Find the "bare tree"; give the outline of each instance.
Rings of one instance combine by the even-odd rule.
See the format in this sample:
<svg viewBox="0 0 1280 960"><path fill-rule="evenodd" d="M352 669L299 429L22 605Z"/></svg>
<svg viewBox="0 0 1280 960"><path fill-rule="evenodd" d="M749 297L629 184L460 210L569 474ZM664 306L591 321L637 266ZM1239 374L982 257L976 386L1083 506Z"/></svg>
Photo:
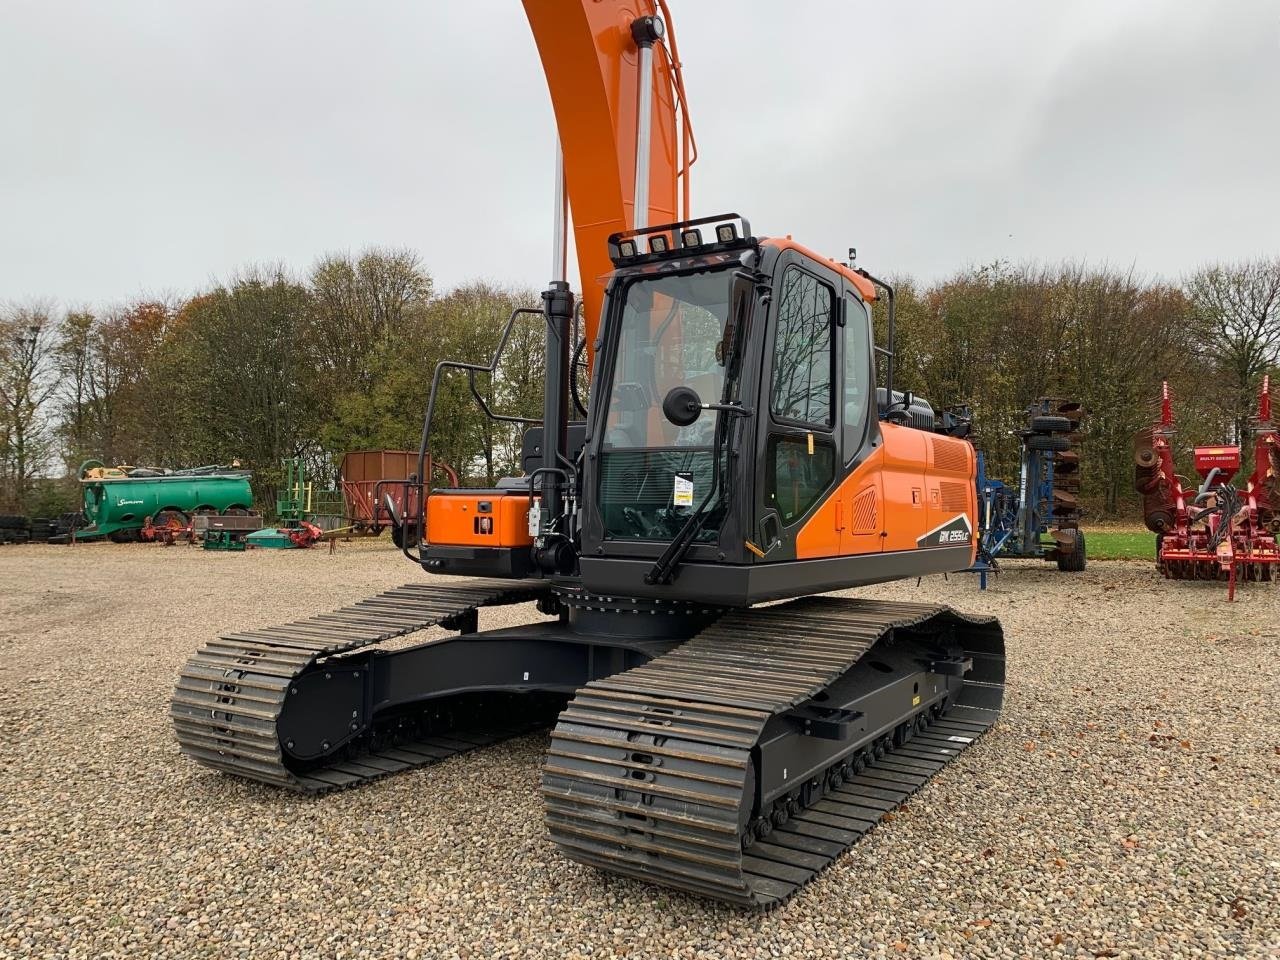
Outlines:
<svg viewBox="0 0 1280 960"><path fill-rule="evenodd" d="M48 304L36 303L25 305L10 305L0 315L0 499L19 513L25 512L34 479L45 466L52 451L52 431L46 403L54 393L54 386L50 371L54 332Z"/></svg>
<svg viewBox="0 0 1280 960"><path fill-rule="evenodd" d="M57 375L61 417L59 426L68 468L74 467L75 461L84 458L93 445L92 412L95 378L95 353L94 348L95 316L89 309L67 312L60 325L57 344L54 349L54 364Z"/></svg>
<svg viewBox="0 0 1280 960"><path fill-rule="evenodd" d="M1224 411L1230 418L1236 441L1245 436L1258 382L1267 371L1280 365L1280 261L1279 257L1202 268L1185 282L1203 352L1212 362L1218 376L1229 393L1224 398Z"/></svg>

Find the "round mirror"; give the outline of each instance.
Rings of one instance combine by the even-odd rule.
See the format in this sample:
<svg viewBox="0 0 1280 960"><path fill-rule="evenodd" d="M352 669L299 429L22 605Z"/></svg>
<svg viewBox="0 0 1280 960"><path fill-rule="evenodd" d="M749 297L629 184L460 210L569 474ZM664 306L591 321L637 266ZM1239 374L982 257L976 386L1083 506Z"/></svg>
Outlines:
<svg viewBox="0 0 1280 960"><path fill-rule="evenodd" d="M669 422L677 426L684 427L694 423L701 414L701 401L696 391L687 386L676 386L669 391L663 401L662 407L664 415Z"/></svg>

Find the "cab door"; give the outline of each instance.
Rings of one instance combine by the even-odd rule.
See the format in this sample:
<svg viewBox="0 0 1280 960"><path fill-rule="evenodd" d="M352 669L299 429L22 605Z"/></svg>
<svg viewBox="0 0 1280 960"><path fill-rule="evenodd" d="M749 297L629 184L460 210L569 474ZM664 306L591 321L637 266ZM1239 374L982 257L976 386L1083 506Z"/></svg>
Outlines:
<svg viewBox="0 0 1280 960"><path fill-rule="evenodd" d="M876 448L879 435L878 417L874 408L874 357L870 316L865 303L851 290L846 290L843 296L839 397L845 480L839 490L840 552L845 555L878 552L882 549L884 524L883 477Z"/></svg>
<svg viewBox="0 0 1280 960"><path fill-rule="evenodd" d="M795 559L799 556L832 556L840 552L839 530L823 515L836 506L831 498L839 472L842 438L835 401L838 378L839 284L831 272L790 250L781 255L774 270L774 296L760 387L756 529L764 562Z"/></svg>

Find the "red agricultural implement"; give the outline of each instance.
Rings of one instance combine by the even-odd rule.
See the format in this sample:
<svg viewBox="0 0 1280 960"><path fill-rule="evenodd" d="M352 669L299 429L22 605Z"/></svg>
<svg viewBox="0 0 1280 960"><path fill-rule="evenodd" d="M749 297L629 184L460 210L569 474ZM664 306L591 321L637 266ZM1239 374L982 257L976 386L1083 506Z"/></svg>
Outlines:
<svg viewBox="0 0 1280 960"><path fill-rule="evenodd" d="M1172 445L1175 430L1171 396L1167 381L1162 387L1158 422L1135 437L1135 488L1142 494L1145 523L1157 536L1157 566L1165 578L1183 580L1227 580L1229 600L1234 598L1236 581L1273 581L1280 565L1277 532L1280 527L1280 435L1273 417L1269 378L1264 378L1252 431L1254 438L1254 467L1243 488L1231 484L1242 463L1240 445L1194 447L1194 467L1200 479L1198 487L1176 473Z"/></svg>
<svg viewBox="0 0 1280 960"><path fill-rule="evenodd" d="M191 523L190 519L175 511L163 511L153 516L147 516L138 535L145 541L162 543L166 546L173 546L179 539L191 541Z"/></svg>

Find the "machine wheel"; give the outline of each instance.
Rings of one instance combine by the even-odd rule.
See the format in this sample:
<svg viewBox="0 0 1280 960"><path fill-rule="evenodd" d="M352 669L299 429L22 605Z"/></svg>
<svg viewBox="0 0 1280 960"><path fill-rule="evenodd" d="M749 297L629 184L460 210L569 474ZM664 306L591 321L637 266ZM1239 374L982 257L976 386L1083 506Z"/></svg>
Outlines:
<svg viewBox="0 0 1280 960"><path fill-rule="evenodd" d="M1031 430L1040 433L1071 433L1074 428L1072 421L1066 417L1054 415L1038 415L1031 418L1030 426Z"/></svg>
<svg viewBox="0 0 1280 960"><path fill-rule="evenodd" d="M409 524L404 526L392 528L392 539L395 546L402 549L406 546L410 548L416 546L419 540L417 528L417 524Z"/></svg>
<svg viewBox="0 0 1280 960"><path fill-rule="evenodd" d="M1068 437L1064 436L1040 434L1034 434L1026 438L1027 447L1033 450L1059 452L1070 450L1071 442Z"/></svg>
<svg viewBox="0 0 1280 960"><path fill-rule="evenodd" d="M1077 529L1075 533L1075 541L1074 546L1069 552L1064 552L1059 548L1057 560L1058 570L1065 572L1083 572L1086 568L1086 551L1085 536L1083 532Z"/></svg>

